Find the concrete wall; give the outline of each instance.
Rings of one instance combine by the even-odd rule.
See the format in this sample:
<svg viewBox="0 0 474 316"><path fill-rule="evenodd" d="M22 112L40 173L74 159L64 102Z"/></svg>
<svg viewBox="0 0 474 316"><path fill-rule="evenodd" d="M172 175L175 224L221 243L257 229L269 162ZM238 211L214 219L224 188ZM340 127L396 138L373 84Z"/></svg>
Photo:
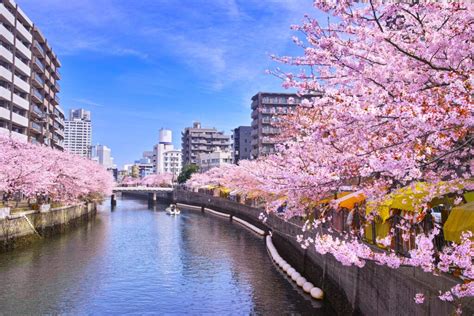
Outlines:
<svg viewBox="0 0 474 316"><path fill-rule="evenodd" d="M296 240L296 236L302 234L301 227L295 223L287 222L276 216L270 215L264 225L258 218L262 210L257 209L221 198L185 191L175 191L172 198L176 202L209 208L241 218L266 231L272 231L274 244L281 256L293 266L300 273L324 291L327 299L335 310L341 315L359 314L366 315L452 315L455 308L453 304L439 300L437 296L440 289L446 290L456 284L456 280L449 275L443 275L436 277L417 268L405 267L396 270L370 262L363 268L350 267L344 266L331 255L321 255L311 248L307 250L302 249ZM470 298L462 301L464 315L474 315L474 299ZM420 305L414 303L415 293L425 293L425 303Z"/></svg>
<svg viewBox="0 0 474 316"><path fill-rule="evenodd" d="M69 227L80 223L87 220L96 213L96 203L83 204L58 208L43 213L37 212L28 212L23 216L12 216L6 219L0 220L0 251L6 251L31 242L40 238L65 231Z"/></svg>

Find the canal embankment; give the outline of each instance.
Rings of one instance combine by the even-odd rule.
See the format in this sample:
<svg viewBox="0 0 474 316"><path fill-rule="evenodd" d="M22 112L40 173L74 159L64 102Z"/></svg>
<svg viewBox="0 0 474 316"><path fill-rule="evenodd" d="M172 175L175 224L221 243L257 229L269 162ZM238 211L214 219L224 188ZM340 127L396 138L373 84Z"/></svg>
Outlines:
<svg viewBox="0 0 474 316"><path fill-rule="evenodd" d="M44 237L48 237L56 234L65 232L68 228L73 227L89 220L97 212L97 204L94 202L83 202L78 204L54 208L44 208L40 211L33 210L16 213L5 216L0 220L0 252L2 252L24 246Z"/></svg>
<svg viewBox="0 0 474 316"><path fill-rule="evenodd" d="M170 198L173 202L196 206L204 210L208 208L218 212L230 215L230 219L237 217L272 235L272 241L279 254L304 277L318 287L322 289L326 298L338 314L345 315L361 314L366 315L451 315L456 308L452 302L443 302L438 297L440 289L446 290L460 282L450 275L441 275L436 277L417 268L411 267L402 267L398 269L392 269L369 261L363 268L344 266L331 255L322 255L316 252L313 248L303 249L297 240L297 236L302 234L302 226L286 220L272 214L268 215L265 223L260 218L262 210L222 198L200 193L178 190ZM464 313L470 315L474 314L474 299L463 299L462 304ZM414 298L417 293L424 293L426 298L424 304L415 304Z"/></svg>

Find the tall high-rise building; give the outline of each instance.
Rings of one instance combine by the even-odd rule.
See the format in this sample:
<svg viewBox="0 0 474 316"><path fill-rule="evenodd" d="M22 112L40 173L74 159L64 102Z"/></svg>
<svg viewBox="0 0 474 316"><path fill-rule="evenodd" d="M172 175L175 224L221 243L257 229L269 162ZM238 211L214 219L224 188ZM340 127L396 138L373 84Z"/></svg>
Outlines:
<svg viewBox="0 0 474 316"><path fill-rule="evenodd" d="M91 136L92 132L91 121L91 115L90 111L86 111L83 109L78 109L74 110L71 110L69 119L65 123L65 139L64 146L66 150L72 153L85 157L90 158L91 156Z"/></svg>
<svg viewBox="0 0 474 316"><path fill-rule="evenodd" d="M214 128L202 128L200 122L194 122L193 127L186 128L182 133L182 152L183 158L182 162L183 166L191 164L198 164L198 154L213 153L211 152L219 151L226 152L231 150L230 136L218 131Z"/></svg>
<svg viewBox="0 0 474 316"><path fill-rule="evenodd" d="M276 138L281 133L280 129L277 125L281 115L287 114L291 109L300 104L303 99L309 99L322 96L322 94L318 94L306 95L302 97L296 94L284 93L276 93L260 92L253 96L251 105L252 111L251 115L252 119L252 143L251 141L252 147L251 158L254 159L260 156L270 154L275 152L275 145L280 141Z"/></svg>
<svg viewBox="0 0 474 316"><path fill-rule="evenodd" d="M104 145L96 145L91 147L91 159L96 161L107 169L111 169L115 167L114 163L114 159L111 154L111 149L108 147Z"/></svg>
<svg viewBox="0 0 474 316"><path fill-rule="evenodd" d="M234 129L233 134L233 145L234 163L237 164L241 160L245 159L247 160L251 159L252 143L251 145L252 137L251 139L252 127L250 126L240 126Z"/></svg>
<svg viewBox="0 0 474 316"><path fill-rule="evenodd" d="M58 81L60 77L58 70L61 65L46 39L39 30L13 0L1 0L0 6L0 133L4 134L21 141L45 144L54 148L63 149L64 129L64 115L59 106L59 86Z"/></svg>

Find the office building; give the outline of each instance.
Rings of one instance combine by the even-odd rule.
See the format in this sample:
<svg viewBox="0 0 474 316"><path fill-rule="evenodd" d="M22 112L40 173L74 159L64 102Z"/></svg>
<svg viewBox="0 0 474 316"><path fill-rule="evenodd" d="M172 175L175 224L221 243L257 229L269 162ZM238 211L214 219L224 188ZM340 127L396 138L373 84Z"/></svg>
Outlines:
<svg viewBox="0 0 474 316"><path fill-rule="evenodd" d="M252 111L251 115L252 121L252 130L251 135L252 139L251 143L252 147L251 158L254 159L260 156L275 153L275 145L281 141L278 138L281 132L278 123L281 116L287 114L296 106L300 104L303 99L309 99L322 96L322 94L318 94L306 95L301 97L296 94L284 93L274 93L260 92L253 96L251 105Z"/></svg>
<svg viewBox="0 0 474 316"><path fill-rule="evenodd" d="M218 131L214 128L202 128L200 122L195 122L192 127L186 128L182 133L182 165L198 164L198 154L208 154L216 151L231 152L230 136L226 135L222 132Z"/></svg>
<svg viewBox="0 0 474 316"><path fill-rule="evenodd" d="M155 169L155 165L147 158L142 158L142 159L135 161L135 162L132 168L136 168L137 171L138 169L138 175L141 179L149 175L154 174Z"/></svg>
<svg viewBox="0 0 474 316"><path fill-rule="evenodd" d="M115 168L114 159L111 154L111 149L104 145L96 145L92 147L91 152L91 159L96 161L107 169L111 169Z"/></svg>
<svg viewBox="0 0 474 316"><path fill-rule="evenodd" d="M64 144L65 150L78 155L89 158L91 157L91 139L92 135L91 118L91 113L82 109L78 109L72 110L70 112L69 120L65 121L65 140Z"/></svg>
<svg viewBox="0 0 474 316"><path fill-rule="evenodd" d="M252 137L251 139L252 126L239 126L238 128L234 129L233 134L233 147L234 163L237 164L241 160L247 160L251 159L252 143L251 145Z"/></svg>
<svg viewBox="0 0 474 316"><path fill-rule="evenodd" d="M3 0L0 5L0 133L21 141L44 144L62 150L64 137L64 114L59 107L59 99L58 95L60 87L58 82L60 78L58 69L61 65L49 44L41 32L18 6L13 0Z"/></svg>

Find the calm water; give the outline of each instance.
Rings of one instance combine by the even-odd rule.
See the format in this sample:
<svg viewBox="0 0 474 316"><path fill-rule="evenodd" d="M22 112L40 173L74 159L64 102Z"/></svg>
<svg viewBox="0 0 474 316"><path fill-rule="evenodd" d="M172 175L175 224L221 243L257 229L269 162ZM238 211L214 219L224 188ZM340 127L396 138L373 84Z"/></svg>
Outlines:
<svg viewBox="0 0 474 316"><path fill-rule="evenodd" d="M5 315L20 314L193 314L310 314L325 315L331 313L303 294L282 275L272 263L266 251L263 239L236 224L230 223L226 220L194 211L185 211L178 217L167 216L162 205L150 211L144 201L121 200L113 213L105 206L91 222L64 235L52 238L23 249L0 255L0 313Z"/></svg>

